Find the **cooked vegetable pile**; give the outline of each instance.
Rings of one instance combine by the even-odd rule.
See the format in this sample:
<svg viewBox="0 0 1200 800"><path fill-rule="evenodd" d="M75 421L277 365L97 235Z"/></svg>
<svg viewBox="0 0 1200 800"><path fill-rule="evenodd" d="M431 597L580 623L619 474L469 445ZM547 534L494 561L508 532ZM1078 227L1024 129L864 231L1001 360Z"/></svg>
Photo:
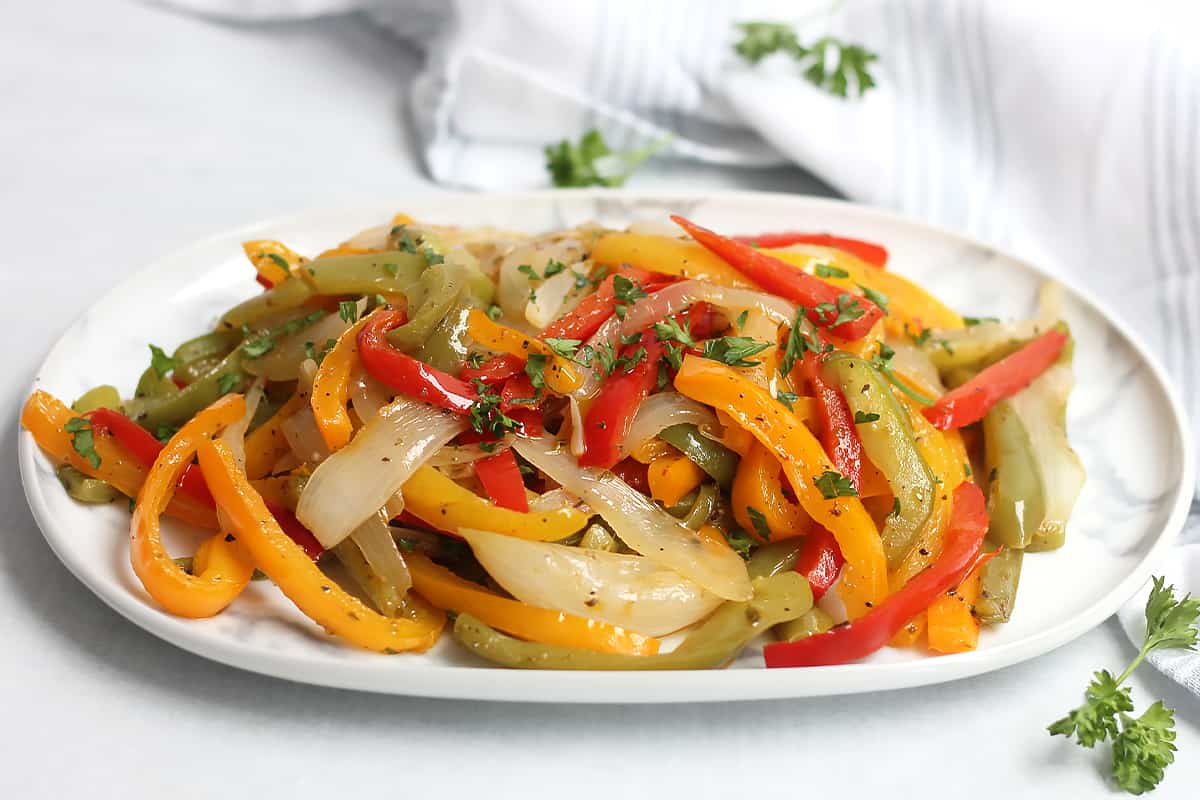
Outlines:
<svg viewBox="0 0 1200 800"><path fill-rule="evenodd" d="M779 233L730 238L675 216L678 228L611 230L588 226L532 237L507 231L424 225L402 215L310 260L271 240L244 244L263 291L223 313L211 330L168 351L156 346L131 398L98 386L69 406L39 390L26 403L21 421L54 462L66 491L85 504L130 498L131 565L151 598L170 613L197 618L221 613L255 577L266 576L314 622L350 644L384 653L427 650L453 619L453 636L483 659L507 667L553 669L696 669L723 667L761 636L768 668L853 662L889 645L951 654L975 648L981 624L1003 624L1014 611L1024 553L1059 548L1084 474L1065 436L1065 406L1072 384L1070 335L1048 286L1036 319L1011 322L963 317L887 267L888 252L880 245L824 233ZM160 537L163 514L203 531L192 554L168 554Z"/></svg>

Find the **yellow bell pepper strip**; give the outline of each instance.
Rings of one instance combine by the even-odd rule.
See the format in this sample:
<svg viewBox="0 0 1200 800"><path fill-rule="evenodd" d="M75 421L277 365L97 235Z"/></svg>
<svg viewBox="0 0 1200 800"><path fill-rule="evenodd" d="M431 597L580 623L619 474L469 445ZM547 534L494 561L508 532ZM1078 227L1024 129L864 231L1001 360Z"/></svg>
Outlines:
<svg viewBox="0 0 1200 800"><path fill-rule="evenodd" d="M304 405L304 399L300 393L295 394L268 419L246 437L245 443L246 457L246 472L251 479L260 479L270 474L272 469L279 458L290 450L288 442L282 431L282 423L295 414Z"/></svg>
<svg viewBox="0 0 1200 800"><path fill-rule="evenodd" d="M333 452L348 444L354 434L354 426L347 408L352 373L358 362L358 335L370 315L361 319L340 335L334 347L325 356L315 374L310 402L317 426L329 450Z"/></svg>
<svg viewBox="0 0 1200 800"><path fill-rule="evenodd" d="M523 513L500 507L460 485L432 467L424 466L418 469L401 488L406 510L435 528L455 533L462 527L479 529L533 541L559 541L582 529L587 524L587 516L574 508L561 508L548 511Z"/></svg>
<svg viewBox="0 0 1200 800"><path fill-rule="evenodd" d="M664 456L679 454L678 450L658 437L652 437L629 453L629 457L642 464L648 465Z"/></svg>
<svg viewBox="0 0 1200 800"><path fill-rule="evenodd" d="M754 442L739 464L730 495L734 516L739 525L759 541L763 541L747 509L754 508L765 520L773 541L807 534L812 526L812 521L799 505L790 501L784 496L780 473L780 463L768 448Z"/></svg>
<svg viewBox="0 0 1200 800"><path fill-rule="evenodd" d="M954 589L938 597L927 610L928 630L928 645L931 651L946 654L964 652L976 649L978 641L980 623L973 613L974 604L978 598L980 587L979 569L975 569Z"/></svg>
<svg viewBox="0 0 1200 800"><path fill-rule="evenodd" d="M648 271L707 281L721 285L746 288L756 288L753 283L697 242L663 236L631 233L612 233L601 237L594 244L591 253L592 262L614 269L626 264Z"/></svg>
<svg viewBox="0 0 1200 800"><path fill-rule="evenodd" d="M526 640L602 652L635 655L652 655L658 652L660 644L657 639L628 631L618 626L561 612L528 605L490 592L478 585L465 580L418 553L411 553L406 556L415 591L435 606L453 612L470 614L490 626Z"/></svg>
<svg viewBox="0 0 1200 800"><path fill-rule="evenodd" d="M130 557L133 570L151 597L172 614L190 618L203 618L217 614L238 596L252 576L254 564L239 542L221 534L205 543L193 559L194 575L184 571L168 554L161 540L160 518L185 470L190 466L199 444L242 417L245 412L244 397L235 394L225 396L190 420L175 434L158 455L140 492L130 523Z"/></svg>
<svg viewBox="0 0 1200 800"><path fill-rule="evenodd" d="M335 256L354 255L366 255L377 251L368 248L356 247L343 243L334 248L323 251L317 257L317 259Z"/></svg>
<svg viewBox="0 0 1200 800"><path fill-rule="evenodd" d="M332 634L365 649L386 653L427 650L437 641L446 621L442 615L423 620L384 617L339 587L337 583L322 573L310 557L282 529L239 467L229 447L221 441L203 440L198 451L199 463L214 497L229 520L239 541L259 567L303 613Z"/></svg>
<svg viewBox="0 0 1200 800"><path fill-rule="evenodd" d="M722 429L722 435L718 437L714 436L714 440L742 456L746 455L755 443L754 436L739 425L730 417L719 409L716 410L717 419ZM811 398L801 398L792 405L799 418L806 419L805 412L811 414L813 407L811 403Z"/></svg>
<svg viewBox="0 0 1200 800"><path fill-rule="evenodd" d="M804 424L765 390L748 381L723 364L688 355L674 380L676 389L687 396L722 410L751 433L778 458L800 504L812 519L832 532L847 562L839 590L851 620L861 616L887 596L887 566L878 530L858 497L841 494L827 498L816 484L818 477L834 470L819 441Z"/></svg>
<svg viewBox="0 0 1200 800"><path fill-rule="evenodd" d="M471 309L468 318L468 333L477 342L493 350L509 354L525 360L532 354L546 358L543 374L546 387L555 394L566 395L583 385L584 378L577 366L570 361L556 354L545 342L525 335L516 330L496 323L479 309Z"/></svg>
<svg viewBox="0 0 1200 800"><path fill-rule="evenodd" d="M250 483L263 498L265 503L278 508L288 508L288 484L291 479L287 474L274 477L268 477L260 479L251 479Z"/></svg>
<svg viewBox="0 0 1200 800"><path fill-rule="evenodd" d="M905 624L892 638L889 642L889 646L902 648L915 646L927 629L927 614L923 611Z"/></svg>
<svg viewBox="0 0 1200 800"><path fill-rule="evenodd" d="M243 250L257 271L257 281L268 290L291 277L293 270L308 260L278 241L272 240L254 240L242 243Z"/></svg>
<svg viewBox="0 0 1200 800"><path fill-rule="evenodd" d="M700 485L706 475L704 471L686 456L679 454L672 455L668 454L658 458L649 465L647 476L652 498L661 502L667 507L674 506L687 494Z"/></svg>
<svg viewBox="0 0 1200 800"><path fill-rule="evenodd" d="M148 468L126 451L109 436L94 435L94 449L101 462L96 466L76 452L73 445L73 435L65 429L68 422L78 416L63 403L45 391L37 390L31 394L22 410L21 423L33 436L38 445L55 461L67 463L86 475L106 482L128 497L136 497L146 478ZM168 515L202 528L214 529L218 527L214 510L185 495L179 495L171 499L166 509Z"/></svg>

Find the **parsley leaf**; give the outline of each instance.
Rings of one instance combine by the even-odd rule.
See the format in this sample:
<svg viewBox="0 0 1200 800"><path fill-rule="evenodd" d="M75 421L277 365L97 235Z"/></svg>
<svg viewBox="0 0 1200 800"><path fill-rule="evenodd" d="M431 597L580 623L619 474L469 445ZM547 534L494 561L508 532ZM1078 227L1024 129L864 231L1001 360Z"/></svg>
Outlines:
<svg viewBox="0 0 1200 800"><path fill-rule="evenodd" d="M614 348L611 342L606 341L593 350L594 356L600 365L603 372L607 375L612 373L617 359Z"/></svg>
<svg viewBox="0 0 1200 800"><path fill-rule="evenodd" d="M540 281L542 278L530 264L522 264L517 267L518 272L527 275L531 280Z"/></svg>
<svg viewBox="0 0 1200 800"><path fill-rule="evenodd" d="M832 328L857 319L863 316L865 312L858 300L851 295L843 293L837 296L836 305L829 303L818 304L815 309L821 316L822 322Z"/></svg>
<svg viewBox="0 0 1200 800"><path fill-rule="evenodd" d="M94 446L95 442L91 421L84 417L74 417L67 422L64 427L65 431L72 434L72 447L82 457L88 460L94 469L98 469L101 463L101 459Z"/></svg>
<svg viewBox="0 0 1200 800"><path fill-rule="evenodd" d="M751 506L746 507L747 514L758 536L764 541L770 541L771 537L771 532L765 516L762 512Z"/></svg>
<svg viewBox="0 0 1200 800"><path fill-rule="evenodd" d="M581 290L587 287L590 282L589 278L584 274L576 270L572 270L572 274L574 277L574 288L577 290Z"/></svg>
<svg viewBox="0 0 1200 800"><path fill-rule="evenodd" d="M822 278L846 278L850 277L850 273L844 269L827 264L821 263L817 263L814 270L817 277Z"/></svg>
<svg viewBox="0 0 1200 800"><path fill-rule="evenodd" d="M756 64L764 58L775 53L787 54L802 67L804 78L818 88L838 97L846 98L856 90L859 97L876 85L871 69L871 63L877 60L877 54L857 44L850 44L831 36L825 36L806 46L800 42L794 29L783 23L747 22L736 25L743 37L735 46L735 51L751 64Z"/></svg>
<svg viewBox="0 0 1200 800"><path fill-rule="evenodd" d="M901 513L901 504L899 498L895 497L892 509L889 516L899 517Z"/></svg>
<svg viewBox="0 0 1200 800"><path fill-rule="evenodd" d="M149 348L151 353L151 366L159 378L164 378L175 369L175 362L173 358L169 356L160 348L153 344L149 344Z"/></svg>
<svg viewBox="0 0 1200 800"><path fill-rule="evenodd" d="M265 332L255 337L247 337L241 346L242 353L248 358L252 359L261 357L274 348L276 338L296 333L315 322L323 318L328 313L323 310L317 310L307 315L291 320L276 328ZM243 331L248 331L248 326L243 326Z"/></svg>
<svg viewBox="0 0 1200 800"><path fill-rule="evenodd" d="M219 396L223 396L232 392L242 383L242 377L236 373L227 373L220 376L218 380L218 392Z"/></svg>
<svg viewBox="0 0 1200 800"><path fill-rule="evenodd" d="M503 312L499 305L493 304L487 308L486 313L489 318L494 321L499 320L501 317Z"/></svg>
<svg viewBox="0 0 1200 800"><path fill-rule="evenodd" d="M905 333L915 346L919 347L923 347L929 339L932 334L932 329L928 328L924 328L917 334L912 334L906 322L905 327Z"/></svg>
<svg viewBox="0 0 1200 800"><path fill-rule="evenodd" d="M598 129L592 128L585 132L576 144L566 140L545 147L546 166L553 184L558 187L621 186L643 161L670 144L671 138L663 139L638 149L621 152L611 150Z"/></svg>
<svg viewBox="0 0 1200 800"><path fill-rule="evenodd" d="M431 248L425 248L423 251L423 256L427 266L433 266L439 264L445 263L444 257ZM394 276L397 273L393 272Z"/></svg>
<svg viewBox="0 0 1200 800"><path fill-rule="evenodd" d="M999 319L995 317L978 317L964 316L963 319L964 324L969 327L975 326L987 322L999 322Z"/></svg>
<svg viewBox="0 0 1200 800"><path fill-rule="evenodd" d="M891 366L891 360L895 355L895 350L884 342L880 342L878 355L869 361L870 365L880 372L883 377L896 388L919 403L928 406L933 405L933 400L918 392L910 387L896 376Z"/></svg>
<svg viewBox="0 0 1200 800"><path fill-rule="evenodd" d="M864 297L873 303L881 309L886 316L888 313L888 304L889 300L886 295L870 287L858 283L859 288L863 291Z"/></svg>
<svg viewBox="0 0 1200 800"><path fill-rule="evenodd" d="M557 260L550 259L547 264L544 271L543 276L546 279L565 271L566 267L563 263Z"/></svg>
<svg viewBox="0 0 1200 800"><path fill-rule="evenodd" d="M570 360L574 360L576 354L582 344L582 340L578 339L555 338L551 337L543 340L546 345L557 355Z"/></svg>
<svg viewBox="0 0 1200 800"><path fill-rule="evenodd" d="M358 314L357 302L352 300L344 300L339 302L339 315L342 320L349 323L357 322Z"/></svg>
<svg viewBox="0 0 1200 800"><path fill-rule="evenodd" d="M694 347L696 343L690 332L690 319L682 327L674 317L669 317L662 322L654 323L653 327L658 340L663 342L674 341L679 343L686 347Z"/></svg>
<svg viewBox="0 0 1200 800"><path fill-rule="evenodd" d="M719 338L705 341L701 355L705 358L736 367L753 367L762 362L747 360L752 356L771 347L771 343L757 340L750 337L738 336L724 336Z"/></svg>
<svg viewBox="0 0 1200 800"><path fill-rule="evenodd" d="M794 403L799 399L799 395L797 393L785 391L778 391L775 398L789 410L794 410Z"/></svg>
<svg viewBox="0 0 1200 800"><path fill-rule="evenodd" d="M1179 601L1175 600L1173 586L1164 587L1165 579L1156 576L1145 610L1147 624L1146 643L1143 649L1147 652L1159 648L1178 648L1195 651L1198 641L1197 621L1200 616L1200 599L1186 595Z"/></svg>
<svg viewBox="0 0 1200 800"><path fill-rule="evenodd" d="M878 413L871 412L855 411L854 418L854 424L864 424L874 422L881 418Z"/></svg>
<svg viewBox="0 0 1200 800"><path fill-rule="evenodd" d="M539 392L545 385L544 370L549 357L539 354L530 354L527 358L525 366L525 373L530 379L532 386Z"/></svg>
<svg viewBox="0 0 1200 800"><path fill-rule="evenodd" d="M466 355L465 360L466 365L472 368L477 369L481 367L484 362L485 358L481 352L475 351L471 351Z"/></svg>
<svg viewBox="0 0 1200 800"><path fill-rule="evenodd" d="M736 326L739 332L745 327L746 322L748 318L748 310L743 310L736 319Z"/></svg>
<svg viewBox="0 0 1200 800"><path fill-rule="evenodd" d="M408 231L406 225L396 225L391 230L391 237L394 241L396 246L400 251L415 254L419 253L416 246Z"/></svg>
<svg viewBox="0 0 1200 800"><path fill-rule="evenodd" d="M834 470L827 470L818 476L814 476L814 484L825 499L830 500L840 497L855 497L859 494L850 480Z"/></svg>
<svg viewBox="0 0 1200 800"><path fill-rule="evenodd" d="M1097 742L1117 735L1117 713L1134 710L1130 688L1119 688L1118 680L1106 670L1096 672L1085 693L1086 702L1049 726L1048 730L1053 735L1074 736L1080 745L1090 748Z"/></svg>
<svg viewBox="0 0 1200 800"><path fill-rule="evenodd" d="M286 271L288 271L290 277L290 264L285 258L278 254L274 253L267 253L266 256L269 259L275 264Z"/></svg>
<svg viewBox="0 0 1200 800"><path fill-rule="evenodd" d="M648 296L641 283L630 279L622 275L615 275L613 279L614 295L616 300L614 310L618 319L624 320L628 305Z"/></svg>
<svg viewBox="0 0 1200 800"><path fill-rule="evenodd" d="M1174 712L1159 701L1155 701L1142 716L1135 719L1121 713L1122 731L1114 737L1112 774L1119 786L1129 793L1140 794L1153 789L1162 781L1166 767L1175 761L1175 748Z"/></svg>
<svg viewBox="0 0 1200 800"><path fill-rule="evenodd" d="M616 359L613 364L613 369L620 367L627 373L631 372L640 362L646 358L647 352L645 346L640 346L627 355L622 356Z"/></svg>
<svg viewBox="0 0 1200 800"><path fill-rule="evenodd" d="M739 528L735 528L725 533L726 541L733 550L745 560L749 560L756 543L747 533Z"/></svg>
<svg viewBox="0 0 1200 800"><path fill-rule="evenodd" d="M807 320L807 310L803 307L799 307L791 327L780 365L780 371L785 375L790 374L796 361L802 358L805 352L821 353L824 348L818 333L813 325Z"/></svg>
<svg viewBox="0 0 1200 800"><path fill-rule="evenodd" d="M481 380L475 379L473 383L478 393L478 398L469 411L468 417L473 429L478 433L492 434L499 437L510 431L516 430L521 427L519 422L504 414L500 407L501 400L499 394Z"/></svg>

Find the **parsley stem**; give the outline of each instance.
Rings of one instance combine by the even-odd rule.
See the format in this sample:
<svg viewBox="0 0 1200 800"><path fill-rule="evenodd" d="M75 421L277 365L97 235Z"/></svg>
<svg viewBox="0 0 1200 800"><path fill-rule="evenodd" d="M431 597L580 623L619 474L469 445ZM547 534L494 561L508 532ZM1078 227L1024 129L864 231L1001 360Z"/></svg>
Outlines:
<svg viewBox="0 0 1200 800"><path fill-rule="evenodd" d="M898 378L891 369L885 366L881 366L880 371L886 379L898 389L920 404L927 406L932 406L935 401L914 390Z"/></svg>
<svg viewBox="0 0 1200 800"><path fill-rule="evenodd" d="M1130 664L1117 678L1115 682L1118 685L1122 684L1135 670L1142 662L1148 654L1150 649L1145 643L1137 655Z"/></svg>

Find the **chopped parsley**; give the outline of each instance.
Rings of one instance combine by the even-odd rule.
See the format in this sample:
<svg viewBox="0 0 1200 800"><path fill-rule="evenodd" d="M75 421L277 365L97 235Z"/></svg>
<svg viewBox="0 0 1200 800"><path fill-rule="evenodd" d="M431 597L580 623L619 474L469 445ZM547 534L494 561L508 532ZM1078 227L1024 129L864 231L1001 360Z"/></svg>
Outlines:
<svg viewBox="0 0 1200 800"><path fill-rule="evenodd" d="M218 378L218 392L219 396L223 396L232 392L242 383L242 377L236 373L225 373Z"/></svg>
<svg viewBox="0 0 1200 800"><path fill-rule="evenodd" d="M557 260L551 259L548 262L544 270L543 277L544 279L548 279L553 276L565 271L566 267L563 263Z"/></svg>
<svg viewBox="0 0 1200 800"><path fill-rule="evenodd" d="M481 352L473 351L466 354L465 361L466 365L472 368L477 369L481 367L484 362L484 356Z"/></svg>
<svg viewBox="0 0 1200 800"><path fill-rule="evenodd" d="M491 304L486 311L487 316L492 320L495 321L500 319L503 312L499 305Z"/></svg>
<svg viewBox="0 0 1200 800"><path fill-rule="evenodd" d="M314 361L320 366L323 360L336 345L338 340L330 338L324 344L320 350L316 349L314 342L309 341L305 343L304 349L305 357Z"/></svg>
<svg viewBox="0 0 1200 800"><path fill-rule="evenodd" d="M84 417L74 417L67 422L64 427L65 431L72 434L72 447L82 457L88 460L94 469L98 469L101 463L101 459L95 448L94 434L90 420Z"/></svg>
<svg viewBox="0 0 1200 800"><path fill-rule="evenodd" d="M877 60L877 54L858 44L849 43L832 36L824 36L808 45L801 43L795 30L790 25L757 21L740 23L736 26L743 36L733 49L752 65L773 54L782 53L793 59L802 69L802 76L812 85L837 97L846 98L856 92L859 97L876 85L871 69L872 63Z"/></svg>
<svg viewBox="0 0 1200 800"><path fill-rule="evenodd" d="M805 352L819 353L830 348L823 344L816 330L807 319L807 312L804 307L800 307L793 322L785 346L779 370L785 375L790 374L795 363L802 358Z"/></svg>
<svg viewBox="0 0 1200 800"><path fill-rule="evenodd" d="M727 542L731 548L741 557L745 560L749 560L756 543L745 531L739 528L735 528L724 534Z"/></svg>
<svg viewBox="0 0 1200 800"><path fill-rule="evenodd" d="M157 426L155 433L155 438L160 442L165 443L169 441L179 429L179 427L163 423Z"/></svg>
<svg viewBox="0 0 1200 800"><path fill-rule="evenodd" d="M834 470L827 470L818 476L814 476L814 484L825 499L830 500L840 497L855 497L859 495L851 481Z"/></svg>
<svg viewBox="0 0 1200 800"><path fill-rule="evenodd" d="M545 367L548 360L547 356L539 354L529 354L526 360L525 369L525 374L529 377L531 384L539 393L545 387Z"/></svg>
<svg viewBox="0 0 1200 800"><path fill-rule="evenodd" d="M358 309L357 302L352 300L344 300L339 302L339 315L342 320L348 323L353 323L357 321L358 317Z"/></svg>
<svg viewBox="0 0 1200 800"><path fill-rule="evenodd" d="M641 283L618 274L614 276L613 281L614 296L616 301L614 307L617 318L624 321L628 306L639 300L648 296Z"/></svg>
<svg viewBox="0 0 1200 800"><path fill-rule="evenodd" d="M241 346L242 353L248 358L252 359L260 357L274 349L276 337L291 335L298 332L326 316L327 312L323 310L316 310L304 316L291 320L276 328L265 332L255 337L247 337Z"/></svg>
<svg viewBox="0 0 1200 800"><path fill-rule="evenodd" d="M745 327L746 322L748 318L748 310L743 310L738 316L736 320L736 326L739 332Z"/></svg>
<svg viewBox="0 0 1200 800"><path fill-rule="evenodd" d="M799 395L797 393L785 391L778 391L775 398L789 410L794 410L794 403L799 399Z"/></svg>
<svg viewBox="0 0 1200 800"><path fill-rule="evenodd" d="M756 533L764 541L770 541L771 537L771 532L765 516L762 512L751 506L747 506L746 511Z"/></svg>
<svg viewBox="0 0 1200 800"><path fill-rule="evenodd" d="M290 264L285 258L278 254L274 253L266 253L265 255L268 259L281 268L290 273Z"/></svg>
<svg viewBox="0 0 1200 800"><path fill-rule="evenodd" d="M860 302L851 295L843 293L837 297L836 304L830 303L820 303L814 309L820 316L822 323L833 328L860 318L866 313Z"/></svg>
<svg viewBox="0 0 1200 800"><path fill-rule="evenodd" d="M928 328L924 328L917 334L913 334L909 329L907 323L905 325L905 333L915 346L922 347L926 344L932 334L932 329Z"/></svg>
<svg viewBox="0 0 1200 800"><path fill-rule="evenodd" d="M899 498L895 497L892 509L889 516L899 517L901 513L901 504Z"/></svg>
<svg viewBox="0 0 1200 800"><path fill-rule="evenodd" d="M920 404L928 406L933 405L933 400L918 392L910 387L896 376L891 366L891 360L895 354L895 350L884 342L880 342L878 355L871 359L869 363L887 380L896 388Z"/></svg>
<svg viewBox="0 0 1200 800"><path fill-rule="evenodd" d="M849 278L850 274L847 270L824 263L817 263L814 270L817 277L824 278Z"/></svg>
<svg viewBox="0 0 1200 800"><path fill-rule="evenodd" d="M879 307L886 316L888 313L888 306L889 300L886 295L870 287L858 283L859 288L863 291L864 297Z"/></svg>
<svg viewBox="0 0 1200 800"><path fill-rule="evenodd" d="M476 378L473 382L479 397L469 410L469 421L472 427L477 433L490 434L499 437L510 431L518 430L522 424L503 413L500 407L501 401L500 395L491 387Z"/></svg>
<svg viewBox="0 0 1200 800"><path fill-rule="evenodd" d="M965 316L962 318L965 325L969 327L991 322L999 322L999 319L995 317L977 317Z"/></svg>
<svg viewBox="0 0 1200 800"><path fill-rule="evenodd" d="M151 353L151 367L160 379L164 378L175 369L175 362L173 358L169 356L160 348L153 344L148 345Z"/></svg>
<svg viewBox="0 0 1200 800"><path fill-rule="evenodd" d="M566 359L573 360L582 343L581 339L573 339L555 338L551 337L543 340L546 345L557 355Z"/></svg>
<svg viewBox="0 0 1200 800"><path fill-rule="evenodd" d="M433 266L439 264L445 263L444 257L431 248L426 247L422 253L427 266Z"/></svg>
<svg viewBox="0 0 1200 800"><path fill-rule="evenodd" d="M854 424L864 424L873 422L880 419L880 414L872 412L855 411L854 418Z"/></svg>
<svg viewBox="0 0 1200 800"><path fill-rule="evenodd" d="M674 341L686 347L694 347L696 343L690 332L690 320L681 326L679 322L672 316L661 322L654 323L653 327L658 340L663 342Z"/></svg>
<svg viewBox="0 0 1200 800"><path fill-rule="evenodd" d="M766 342L743 336L724 336L717 339L711 339L704 342L702 357L736 367L752 367L758 365L762 362L749 360L750 356L756 355L772 346L771 342Z"/></svg>

